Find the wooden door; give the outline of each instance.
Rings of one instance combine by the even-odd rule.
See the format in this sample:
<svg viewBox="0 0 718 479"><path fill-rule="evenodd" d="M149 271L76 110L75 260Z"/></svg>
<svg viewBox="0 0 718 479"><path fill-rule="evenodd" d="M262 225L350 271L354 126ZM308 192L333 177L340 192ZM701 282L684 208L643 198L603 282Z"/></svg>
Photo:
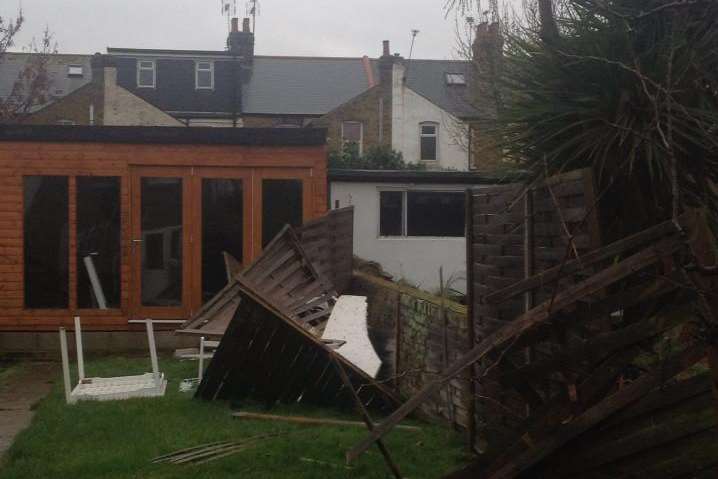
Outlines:
<svg viewBox="0 0 718 479"><path fill-rule="evenodd" d="M192 264L193 260L192 247L193 234L192 219L192 207L195 199L191 179L192 173L191 168L135 167L131 175L131 282L130 293L131 317L135 319L147 318L158 319L183 319L191 316Z"/></svg>

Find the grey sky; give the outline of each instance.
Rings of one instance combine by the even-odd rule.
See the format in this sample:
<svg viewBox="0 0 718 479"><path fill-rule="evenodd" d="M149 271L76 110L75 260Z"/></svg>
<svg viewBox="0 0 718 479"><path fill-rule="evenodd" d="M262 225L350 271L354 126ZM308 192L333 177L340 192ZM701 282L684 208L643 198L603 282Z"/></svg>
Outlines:
<svg viewBox="0 0 718 479"><path fill-rule="evenodd" d="M414 58L456 58L455 17L444 18L444 0L260 0L260 15L257 22L256 53L268 55L375 56L380 54L382 40L391 39L393 51L408 56L411 28L420 29L415 48ZM17 39L15 50L29 44L33 36L39 37L46 24L53 31L61 53L85 53L104 52L107 46L116 47L189 49L223 49L227 31L226 20L219 14L222 0L0 0L0 15L14 17L21 1L27 22ZM240 17L245 10L245 0L237 0Z"/></svg>

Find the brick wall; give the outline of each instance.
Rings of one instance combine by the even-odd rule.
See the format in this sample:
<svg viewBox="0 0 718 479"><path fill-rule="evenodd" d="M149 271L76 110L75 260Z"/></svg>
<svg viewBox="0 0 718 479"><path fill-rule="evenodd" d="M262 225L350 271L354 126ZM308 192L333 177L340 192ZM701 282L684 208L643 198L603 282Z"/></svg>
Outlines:
<svg viewBox="0 0 718 479"><path fill-rule="evenodd" d="M438 373L468 350L469 338L466 306L445 299L442 306L441 298L420 290L403 286L372 275L355 272L351 290L353 294L367 295L369 306L368 321L371 339L384 364L379 376L385 378L396 377L394 383L404 397L411 397L436 377ZM425 415L442 420L462 430L467 429L469 424L469 384L466 379L458 378L453 380L435 396L422 403L420 409Z"/></svg>
<svg viewBox="0 0 718 479"><path fill-rule="evenodd" d="M384 89L380 86L375 86L322 117L312 122L313 126L328 128L327 140L330 151L342 149L342 122L347 121L356 121L362 123L363 133L363 148L365 152L368 147L382 145L391 146L391 117L385 113L391 107L391 103L386 101Z"/></svg>
<svg viewBox="0 0 718 479"><path fill-rule="evenodd" d="M33 124L57 124L62 120L67 120L72 122L77 125L90 125L90 105L94 106L94 113L96 118L101 117L103 107L102 94L103 88L102 84L94 83L89 83L70 94L60 99L39 111L26 118L22 123Z"/></svg>

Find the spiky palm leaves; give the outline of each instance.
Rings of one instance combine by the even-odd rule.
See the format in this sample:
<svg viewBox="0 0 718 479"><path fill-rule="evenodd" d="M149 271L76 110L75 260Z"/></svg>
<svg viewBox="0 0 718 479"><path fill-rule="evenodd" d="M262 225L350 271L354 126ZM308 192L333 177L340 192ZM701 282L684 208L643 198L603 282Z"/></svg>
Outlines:
<svg viewBox="0 0 718 479"><path fill-rule="evenodd" d="M568 0L555 15L560 35L550 41L541 40L540 29L517 29L507 32L505 56L500 81L503 105L496 131L507 156L523 167L531 169L537 176L590 165L594 167L604 188L618 180L624 193L633 196L628 213L649 216L652 221L671 216L676 181L681 206L707 206L716 214L716 185L718 181L718 0L679 1L661 0Z"/></svg>

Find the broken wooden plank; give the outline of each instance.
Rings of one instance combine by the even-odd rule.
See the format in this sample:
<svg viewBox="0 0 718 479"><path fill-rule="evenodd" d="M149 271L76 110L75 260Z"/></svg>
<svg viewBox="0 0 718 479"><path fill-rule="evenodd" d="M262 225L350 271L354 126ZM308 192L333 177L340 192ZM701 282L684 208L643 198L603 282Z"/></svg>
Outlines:
<svg viewBox="0 0 718 479"><path fill-rule="evenodd" d="M322 425L333 426L366 427L365 422L344 420L325 418L320 418L301 416L295 416L277 415L261 413L245 412L236 412L231 415L240 419L244 419L268 421L285 422L305 425L309 425L324 426ZM396 429L415 432L420 432L423 430L419 427L399 424Z"/></svg>
<svg viewBox="0 0 718 479"><path fill-rule="evenodd" d="M490 475L486 479L510 479L516 477L572 439L616 412L627 406L662 384L665 380L678 374L699 361L705 357L705 351L696 344L690 346L684 351L673 356L648 373L644 374L626 387L616 392L560 428L555 434L535 443L523 453Z"/></svg>
<svg viewBox="0 0 718 479"><path fill-rule="evenodd" d="M355 389L341 364L333 357L333 363L344 385L350 392L354 400L354 402L362 417L369 431L373 430L375 426L366 408L357 394ZM388 467L397 479L401 479L402 475L383 442L383 441L377 439L376 444Z"/></svg>

